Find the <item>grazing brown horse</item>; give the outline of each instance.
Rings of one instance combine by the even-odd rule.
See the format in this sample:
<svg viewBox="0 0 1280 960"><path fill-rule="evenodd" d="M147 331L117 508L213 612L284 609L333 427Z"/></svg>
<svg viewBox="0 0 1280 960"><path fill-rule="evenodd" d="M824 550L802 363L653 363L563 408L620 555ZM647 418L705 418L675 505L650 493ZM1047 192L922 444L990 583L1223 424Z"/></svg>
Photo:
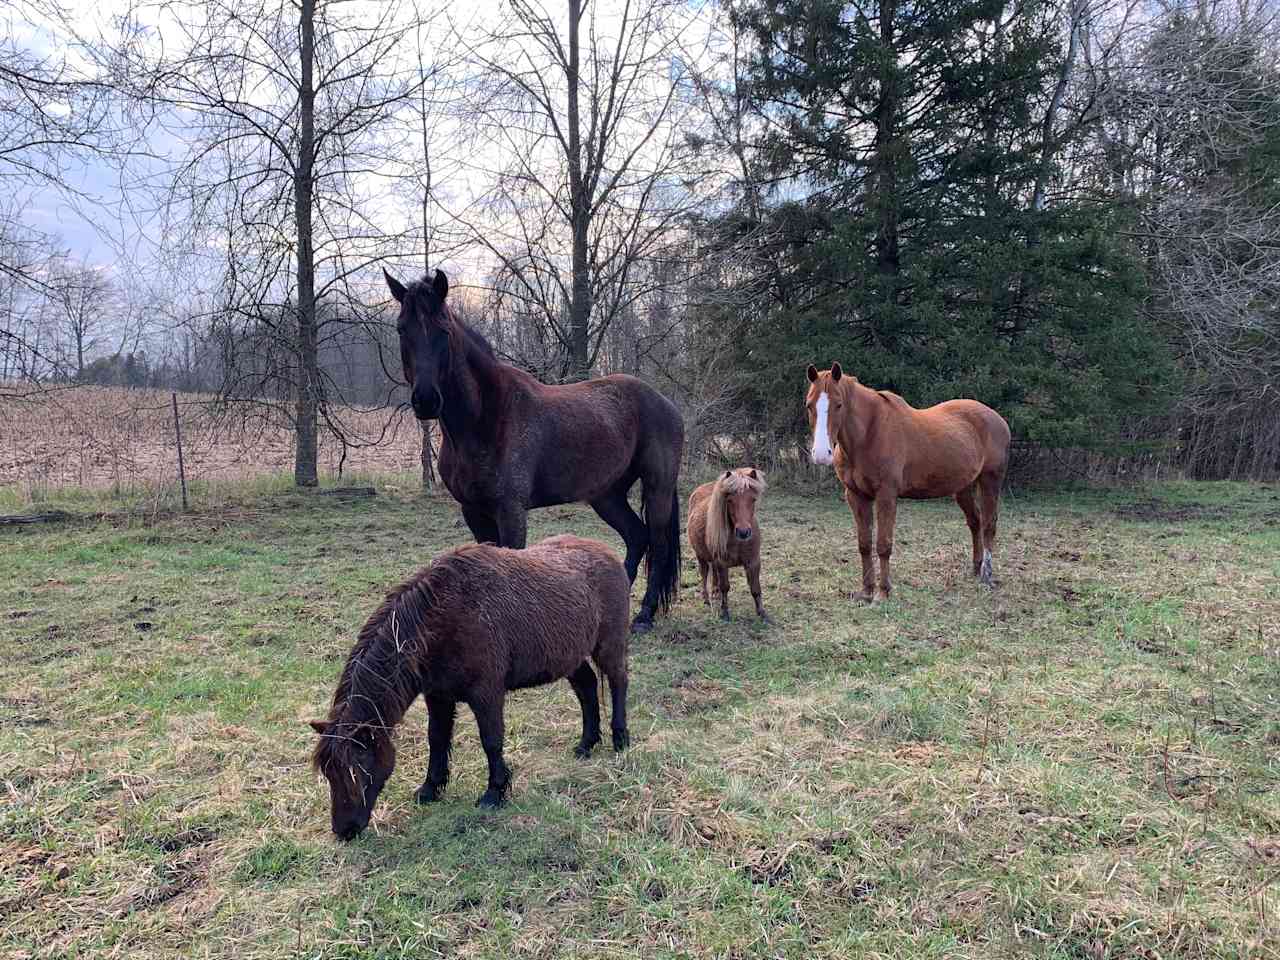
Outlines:
<svg viewBox="0 0 1280 960"><path fill-rule="evenodd" d="M321 737L312 760L330 783L332 832L349 841L367 826L376 799L395 767L396 753L390 734L419 694L428 710L428 774L415 796L420 803L438 800L446 786L456 706L460 701L472 708L488 763L488 784L477 805L491 808L503 804L512 775L503 758L505 692L567 678L579 700L584 724L576 755L586 759L601 738L597 678L588 661L593 660L609 681L612 700L611 728L615 751L630 744L626 718L629 579L616 554L598 542L561 534L519 551L487 545L468 545L446 553L388 595L361 630L343 671L327 719L310 723Z"/></svg>
<svg viewBox="0 0 1280 960"><path fill-rule="evenodd" d="M886 597L891 591L890 562L898 498L923 499L953 496L962 509L972 534L974 575L991 586L999 497L1008 462L1010 431L1003 417L982 403L966 399L951 400L920 411L894 393L869 389L834 363L828 372L808 366L807 413L812 434L812 461L834 467L855 518L863 573L862 600L873 599L876 579L871 555L873 506L875 511L876 549L880 562L879 591Z"/></svg>
<svg viewBox="0 0 1280 960"><path fill-rule="evenodd" d="M683 420L672 402L634 376L615 375L568 385L544 385L523 371L498 361L486 340L455 317L446 302L449 282L439 269L433 281L424 278L406 286L384 272L391 293L401 306L398 324L402 362L416 417L440 420L442 437L439 465L444 484L458 502L475 540L515 548L525 547L528 509L581 501L586 502L625 540L627 576L634 581L642 558L646 561L647 587L632 629L648 630L658 607L667 610L679 582L680 530L677 482L684 441ZM638 479L642 483L642 518L630 507L628 492Z"/></svg>
<svg viewBox="0 0 1280 960"><path fill-rule="evenodd" d="M730 568L740 566L744 568L758 616L769 623L761 600L760 569L761 537L755 514L757 504L767 486L755 467L726 471L714 481L700 486L691 493L688 506L689 527L688 536L699 564L702 600L709 606L708 574L713 571L723 619L729 619L728 596L729 586L728 573Z"/></svg>

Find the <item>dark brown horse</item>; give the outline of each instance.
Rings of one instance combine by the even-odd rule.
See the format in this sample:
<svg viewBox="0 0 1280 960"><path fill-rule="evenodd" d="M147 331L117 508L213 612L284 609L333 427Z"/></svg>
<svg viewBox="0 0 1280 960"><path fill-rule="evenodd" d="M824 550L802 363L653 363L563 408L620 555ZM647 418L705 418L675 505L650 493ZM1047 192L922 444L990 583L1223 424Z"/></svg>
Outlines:
<svg viewBox="0 0 1280 960"><path fill-rule="evenodd" d="M990 586L1000 493L1008 462L1010 431L1003 417L982 403L966 399L947 401L920 411L894 393L870 389L843 372L837 362L827 372L808 366L807 413L812 434L812 462L834 466L855 517L863 577L862 600L873 600L876 579L871 555L873 506L875 513L876 552L880 561L879 591L886 597L891 591L890 563L898 498L923 499L953 496L964 513L972 535L974 575Z"/></svg>
<svg viewBox="0 0 1280 960"><path fill-rule="evenodd" d="M438 269L433 282L426 278L405 286L383 271L392 294L401 306L398 326L404 375L411 388L411 404L418 419L439 419L443 436L439 464L444 484L459 503L475 540L515 548L525 546L528 509L584 501L624 538L626 571L633 582L642 558L646 561L647 587L632 629L649 629L657 608L667 609L679 582L680 528L677 482L684 441L683 421L673 403L634 376L616 375L568 385L546 386L523 371L498 361L488 343L454 315L446 302L449 282ZM642 483L642 520L630 506L628 492L638 479Z"/></svg>
<svg viewBox="0 0 1280 960"><path fill-rule="evenodd" d="M332 832L350 841L367 826L376 799L395 767L396 753L390 734L417 696L423 696L428 710L429 772L415 797L421 803L439 800L449 778L449 758L457 703L466 703L474 713L488 764L488 784L477 805L494 808L504 802L511 776L503 757L505 692L567 678L580 702L584 726L575 753L585 759L601 739L597 678L588 661L593 660L609 681L612 700L611 729L615 751L630 744L626 718L629 579L615 554L601 543L561 534L521 551L474 544L450 551L388 595L362 629L343 671L327 719L310 724L321 736L312 761L330 783Z"/></svg>
<svg viewBox="0 0 1280 960"><path fill-rule="evenodd" d="M760 576L762 538L756 516L756 507L767 486L757 468L745 467L726 471L714 481L701 485L691 493L688 506L688 536L699 565L702 600L709 605L708 576L714 573L716 593L719 599L722 619L728 620L729 568L743 566L758 616L766 622L770 622L762 604Z"/></svg>

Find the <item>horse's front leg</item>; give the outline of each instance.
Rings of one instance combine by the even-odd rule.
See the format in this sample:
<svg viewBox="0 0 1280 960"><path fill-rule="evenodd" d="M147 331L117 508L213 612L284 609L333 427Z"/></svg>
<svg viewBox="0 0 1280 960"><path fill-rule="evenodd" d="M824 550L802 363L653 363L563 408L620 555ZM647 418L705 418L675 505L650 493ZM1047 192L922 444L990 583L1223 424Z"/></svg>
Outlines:
<svg viewBox="0 0 1280 960"><path fill-rule="evenodd" d="M874 598L875 580L875 570L872 555L872 528L873 516L872 511L873 501L854 490L846 488L846 500L854 515L858 545L862 568L862 590L857 599L870 603Z"/></svg>
<svg viewBox="0 0 1280 960"><path fill-rule="evenodd" d="M486 510L472 506L464 505L462 508L463 516L477 543L485 543L500 544L498 525L493 515Z"/></svg>
<svg viewBox="0 0 1280 960"><path fill-rule="evenodd" d="M429 759L427 777L415 794L415 798L420 804L440 800L449 779L449 761L456 708L456 702L447 699L427 698Z"/></svg>
<svg viewBox="0 0 1280 960"><path fill-rule="evenodd" d="M761 566L757 558L756 563L747 565L745 571L750 591L754 601L758 617L766 623L772 623L765 610L762 601L762 593L760 581Z"/></svg>
<svg viewBox="0 0 1280 960"><path fill-rule="evenodd" d="M876 523L876 549L880 564L879 585L881 595L887 599L892 590L890 564L896 518L896 492L880 492L875 499Z"/></svg>
<svg viewBox="0 0 1280 960"><path fill-rule="evenodd" d="M714 562L713 567L716 580L716 588L720 601L720 616L722 620L728 621L730 617L728 597L730 587L728 567Z"/></svg>
<svg viewBox="0 0 1280 960"><path fill-rule="evenodd" d="M498 508L496 518L498 533L498 545L504 547L515 549L524 549L527 541L527 509L519 504L509 502L503 504Z"/></svg>

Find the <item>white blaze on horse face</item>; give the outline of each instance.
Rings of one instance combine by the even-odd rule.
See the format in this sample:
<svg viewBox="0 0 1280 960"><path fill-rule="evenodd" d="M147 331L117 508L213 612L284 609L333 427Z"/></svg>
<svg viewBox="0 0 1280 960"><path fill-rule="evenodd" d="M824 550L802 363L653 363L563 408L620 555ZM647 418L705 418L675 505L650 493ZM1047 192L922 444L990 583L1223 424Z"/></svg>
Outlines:
<svg viewBox="0 0 1280 960"><path fill-rule="evenodd" d="M820 395L816 403L816 417L811 456L814 463L821 465L830 465L833 461L833 452L831 446L828 419L829 399L827 394L824 390Z"/></svg>

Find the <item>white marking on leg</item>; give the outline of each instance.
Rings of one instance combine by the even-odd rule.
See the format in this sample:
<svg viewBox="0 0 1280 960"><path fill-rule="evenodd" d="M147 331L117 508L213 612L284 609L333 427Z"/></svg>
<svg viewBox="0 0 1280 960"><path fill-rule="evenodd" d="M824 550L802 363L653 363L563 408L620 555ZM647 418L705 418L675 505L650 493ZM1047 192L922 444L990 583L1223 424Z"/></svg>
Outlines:
<svg viewBox="0 0 1280 960"><path fill-rule="evenodd" d="M829 398L825 391L820 394L816 404L816 419L811 456L814 463L821 465L830 465L833 461L833 453L831 448L828 421Z"/></svg>
<svg viewBox="0 0 1280 960"><path fill-rule="evenodd" d="M987 584L991 583L993 572L992 552L988 549L983 551L983 557L981 567L980 579Z"/></svg>

